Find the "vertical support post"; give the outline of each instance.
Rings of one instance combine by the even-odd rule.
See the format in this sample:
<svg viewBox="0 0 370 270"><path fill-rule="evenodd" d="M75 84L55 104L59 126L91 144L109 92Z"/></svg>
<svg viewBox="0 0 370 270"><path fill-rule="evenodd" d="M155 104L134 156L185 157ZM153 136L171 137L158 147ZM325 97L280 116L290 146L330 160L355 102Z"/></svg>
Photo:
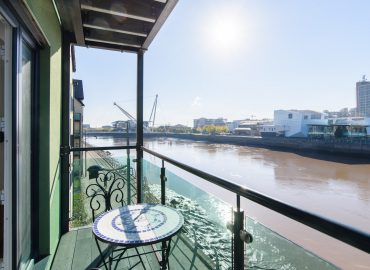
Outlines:
<svg viewBox="0 0 370 270"><path fill-rule="evenodd" d="M161 181L161 204L164 205L165 205L165 197L166 199L165 190L165 186L166 178L165 173L164 160L162 160L162 164L160 177Z"/></svg>
<svg viewBox="0 0 370 270"><path fill-rule="evenodd" d="M136 171L137 175L137 202L140 203L142 202L142 166L143 152L142 148L143 144L143 90L143 79L144 51L140 50L137 54L137 109L137 116L136 114L137 120L137 141L136 145L137 157Z"/></svg>
<svg viewBox="0 0 370 270"><path fill-rule="evenodd" d="M234 218L233 235L234 233L233 242L233 259L234 265L233 269L236 270L244 270L244 243L241 238L240 236L240 232L244 229L244 211L240 209L240 197L241 196L237 195L237 207L235 212L234 210Z"/></svg>
<svg viewBox="0 0 370 270"><path fill-rule="evenodd" d="M166 199L165 190L165 186L166 178L165 173L164 160L162 160L162 164L160 177L161 181L161 204L164 205L165 205L165 197ZM161 269L167 269L167 261L169 253L168 255L167 253L167 245L166 241L163 241L162 244L162 256Z"/></svg>
<svg viewBox="0 0 370 270"><path fill-rule="evenodd" d="M69 167L70 157L69 153L70 143L70 123L69 119L70 107L70 71L71 37L70 33L63 32L62 37L62 95L61 130L61 151L60 155L61 159L61 205L61 213L60 211L61 225L60 223L61 234L68 232L69 228L69 200L70 176Z"/></svg>
<svg viewBox="0 0 370 270"><path fill-rule="evenodd" d="M84 176L85 178L87 175L87 151L84 151ZM86 149L87 145L86 141L87 139L87 132L85 128L84 133L84 146Z"/></svg>
<svg viewBox="0 0 370 270"><path fill-rule="evenodd" d="M131 175L130 170L131 172L130 159L130 149L127 149L127 177L127 205L130 205L131 203ZM129 146L129 121L127 121L127 146Z"/></svg>
<svg viewBox="0 0 370 270"><path fill-rule="evenodd" d="M166 178L165 173L164 160L162 160L162 164L160 177L161 181L161 204L164 205L165 205L165 186ZM161 269L167 269L167 262L168 254L166 253L167 251L167 244L165 240L163 243L162 241L162 256Z"/></svg>

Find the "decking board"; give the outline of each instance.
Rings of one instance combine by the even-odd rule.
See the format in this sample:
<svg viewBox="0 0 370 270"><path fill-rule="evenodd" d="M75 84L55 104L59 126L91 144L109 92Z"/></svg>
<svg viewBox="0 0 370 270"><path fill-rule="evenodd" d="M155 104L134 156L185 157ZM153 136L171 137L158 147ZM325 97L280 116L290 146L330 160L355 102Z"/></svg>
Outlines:
<svg viewBox="0 0 370 270"><path fill-rule="evenodd" d="M76 241L75 253L73 258L72 269L73 270L85 269L88 268L91 261L91 247L92 241L91 230L85 230L78 230Z"/></svg>
<svg viewBox="0 0 370 270"><path fill-rule="evenodd" d="M94 267L100 267L100 269L105 270L103 263L97 264L101 261L99 252L92 234L91 228L80 228L82 229L73 230L62 236L54 260L51 270L88 270ZM199 258L201 255L196 252L194 254L192 251L185 243L182 237L177 237L173 239L172 243L170 259L170 265L171 269L180 270L189 270L187 269L197 270L214 269L212 265L205 265ZM116 267L116 262L112 264L112 269L121 270L144 270L156 270L160 269L158 261L154 253L141 255L144 265L140 262L139 257L136 257L120 260ZM139 252L145 252L152 251L151 246L138 247ZM101 242L99 244L104 252L108 250L108 245ZM134 248L127 251L128 256L137 254Z"/></svg>
<svg viewBox="0 0 370 270"><path fill-rule="evenodd" d="M91 260L91 265L94 265L96 268L98 265L101 266L101 269L105 269L102 261L101 260L100 254L98 249L94 238L93 238L91 230L90 229L91 235L91 256L92 262ZM99 244L102 251L104 254L108 249L108 245L102 242L98 241L98 245Z"/></svg>
<svg viewBox="0 0 370 270"><path fill-rule="evenodd" d="M72 263L73 261L76 242L77 236L78 231L71 231L66 234L63 235L60 240L53 264L53 269L58 270L59 270L66 269L64 270L72 269Z"/></svg>

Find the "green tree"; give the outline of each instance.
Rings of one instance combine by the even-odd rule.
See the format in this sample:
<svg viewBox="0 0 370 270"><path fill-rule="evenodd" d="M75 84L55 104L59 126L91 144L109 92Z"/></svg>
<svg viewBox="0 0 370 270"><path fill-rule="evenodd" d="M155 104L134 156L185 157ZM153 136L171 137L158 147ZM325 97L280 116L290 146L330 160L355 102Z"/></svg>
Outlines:
<svg viewBox="0 0 370 270"><path fill-rule="evenodd" d="M210 125L206 125L200 129L201 132L209 134L214 134L227 133L228 131L228 130L227 126L220 126Z"/></svg>

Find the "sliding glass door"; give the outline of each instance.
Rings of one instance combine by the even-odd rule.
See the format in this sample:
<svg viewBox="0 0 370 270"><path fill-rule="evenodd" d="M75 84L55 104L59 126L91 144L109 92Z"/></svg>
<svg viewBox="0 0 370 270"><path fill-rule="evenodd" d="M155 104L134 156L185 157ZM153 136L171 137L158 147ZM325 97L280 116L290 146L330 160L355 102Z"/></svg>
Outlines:
<svg viewBox="0 0 370 270"><path fill-rule="evenodd" d="M32 187L34 170L31 165L33 165L32 158L32 140L34 140L34 117L36 109L34 107L35 92L35 55L37 48L32 39L26 33L17 20L5 5L0 0L0 122L0 190L1 194L0 199L0 269L17 269L24 270L30 265L31 259L36 253L33 249L33 240L38 238L32 234L34 228L32 215L33 199L38 195L32 194Z"/></svg>
<svg viewBox="0 0 370 270"><path fill-rule="evenodd" d="M31 97L33 82L33 51L23 39L21 43L20 69L19 84L17 96L17 237L17 249L18 269L24 269L26 268L31 256L31 170Z"/></svg>

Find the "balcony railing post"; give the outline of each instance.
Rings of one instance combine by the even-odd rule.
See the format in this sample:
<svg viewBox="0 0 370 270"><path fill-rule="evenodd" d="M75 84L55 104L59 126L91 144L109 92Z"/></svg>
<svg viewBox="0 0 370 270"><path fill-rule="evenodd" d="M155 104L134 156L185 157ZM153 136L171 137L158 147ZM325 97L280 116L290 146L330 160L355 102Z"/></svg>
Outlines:
<svg viewBox="0 0 370 270"><path fill-rule="evenodd" d="M143 151L142 149L143 145L143 128L144 130L143 121L143 83L144 61L144 51L140 50L137 54L137 104L136 108L137 112L136 118L137 118L136 134L137 138L136 140L137 154L137 162L136 166L137 180L136 178L137 184L137 202L142 204L142 173Z"/></svg>
<svg viewBox="0 0 370 270"><path fill-rule="evenodd" d="M164 160L162 160L162 164L160 177L161 181L161 204L164 205L165 205L165 200L166 196L165 192L166 184L166 177L165 173ZM167 269L167 263L166 258L168 257L166 256L167 244L165 240L163 243L162 241L162 254L161 269Z"/></svg>
<svg viewBox="0 0 370 270"><path fill-rule="evenodd" d="M130 205L131 203L131 172L130 155L130 149L127 149L127 181L127 204Z"/></svg>
<svg viewBox="0 0 370 270"><path fill-rule="evenodd" d="M166 199L165 191L165 187L166 177L165 173L164 160L162 160L162 164L160 177L161 181L161 204L164 205L165 205L165 197Z"/></svg>
<svg viewBox="0 0 370 270"><path fill-rule="evenodd" d="M127 151L127 175L126 173L127 181L127 205L130 205L131 203L131 174L130 157L130 150L129 148L125 151ZM128 147L130 143L129 140L129 121L127 121L127 145Z"/></svg>
<svg viewBox="0 0 370 270"><path fill-rule="evenodd" d="M236 270L244 270L244 243L240 236L240 232L244 229L244 211L240 209L240 197L241 196L237 195L237 208L234 212L234 217L233 236L234 234L233 241L233 269Z"/></svg>

